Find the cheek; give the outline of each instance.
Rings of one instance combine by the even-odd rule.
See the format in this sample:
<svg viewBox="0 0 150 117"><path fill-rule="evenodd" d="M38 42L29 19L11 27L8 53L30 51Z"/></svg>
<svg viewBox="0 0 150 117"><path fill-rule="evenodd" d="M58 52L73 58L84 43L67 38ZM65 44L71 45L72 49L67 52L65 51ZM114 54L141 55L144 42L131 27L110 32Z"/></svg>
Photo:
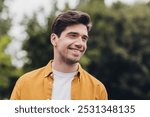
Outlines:
<svg viewBox="0 0 150 117"><path fill-rule="evenodd" d="M87 44L84 44L85 51L87 48Z"/></svg>
<svg viewBox="0 0 150 117"><path fill-rule="evenodd" d="M66 51L66 50L68 47L69 43L65 41L59 41L57 47L60 51Z"/></svg>

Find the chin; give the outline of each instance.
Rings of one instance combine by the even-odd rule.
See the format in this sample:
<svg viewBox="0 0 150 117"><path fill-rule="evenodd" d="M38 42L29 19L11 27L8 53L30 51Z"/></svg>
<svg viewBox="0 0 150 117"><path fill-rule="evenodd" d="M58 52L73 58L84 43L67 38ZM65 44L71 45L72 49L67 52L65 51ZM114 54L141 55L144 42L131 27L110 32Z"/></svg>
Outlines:
<svg viewBox="0 0 150 117"><path fill-rule="evenodd" d="M79 61L79 59L74 60L72 59L68 59L66 62L71 65L74 64L78 63Z"/></svg>

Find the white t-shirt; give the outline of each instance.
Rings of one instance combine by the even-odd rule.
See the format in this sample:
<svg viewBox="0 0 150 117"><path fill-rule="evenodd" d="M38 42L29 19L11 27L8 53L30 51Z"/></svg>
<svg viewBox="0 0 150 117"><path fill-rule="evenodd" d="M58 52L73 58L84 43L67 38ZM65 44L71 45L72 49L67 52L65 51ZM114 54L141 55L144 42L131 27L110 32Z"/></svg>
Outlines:
<svg viewBox="0 0 150 117"><path fill-rule="evenodd" d="M78 72L66 73L60 72L53 69L52 72L53 70L54 77L54 81L52 91L52 100L70 100L71 98L71 83L74 77L77 73Z"/></svg>

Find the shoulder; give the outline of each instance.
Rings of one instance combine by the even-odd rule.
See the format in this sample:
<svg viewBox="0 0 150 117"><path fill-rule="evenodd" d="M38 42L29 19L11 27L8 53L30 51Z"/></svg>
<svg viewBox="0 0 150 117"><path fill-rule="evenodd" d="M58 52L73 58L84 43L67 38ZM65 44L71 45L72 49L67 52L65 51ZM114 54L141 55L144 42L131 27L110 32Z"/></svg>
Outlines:
<svg viewBox="0 0 150 117"><path fill-rule="evenodd" d="M107 91L103 83L99 80L86 71L84 70L82 70L81 77L82 81L84 81L84 85L87 87L90 87L91 90L93 88L96 93L95 92L96 96L96 99L102 99L103 100L108 99L108 96Z"/></svg>
<svg viewBox="0 0 150 117"><path fill-rule="evenodd" d="M89 73L83 69L81 74L82 74L81 78L83 82L84 80L84 85L89 85L87 86L94 87L98 92L98 93L102 92L106 92L104 93L107 94L107 92L104 84L99 80Z"/></svg>
<svg viewBox="0 0 150 117"><path fill-rule="evenodd" d="M44 76L44 71L45 67L41 67L41 68L36 69L26 73L23 75L22 76L22 77L26 77L37 76L37 75L40 76Z"/></svg>
<svg viewBox="0 0 150 117"><path fill-rule="evenodd" d="M25 98L27 94L28 95L31 90L29 89L33 89L34 86L40 81L41 81L42 78L40 78L42 75L44 70L44 66L43 68L40 68L27 73L26 73L19 78L16 83L14 87L13 91L11 95L11 99L21 99L22 95L24 97L25 95Z"/></svg>
<svg viewBox="0 0 150 117"><path fill-rule="evenodd" d="M52 71L51 66L51 61L49 61L49 63L45 66L34 70L26 73L20 77L17 81L17 83L22 85L26 84L29 85L27 84L32 84L34 82L38 82L42 80L43 80L44 77L49 75Z"/></svg>
<svg viewBox="0 0 150 117"><path fill-rule="evenodd" d="M85 79L90 81L94 83L94 84L101 85L102 85L101 81L100 81L92 75L85 70L83 68L81 74L82 78L86 78Z"/></svg>
<svg viewBox="0 0 150 117"><path fill-rule="evenodd" d="M79 63L78 67L79 65L78 71L79 69L80 77L81 79L85 81L84 82L88 81L86 82L91 83L95 85L103 85L101 82L92 75L82 68L82 67Z"/></svg>
<svg viewBox="0 0 150 117"><path fill-rule="evenodd" d="M40 78L44 77L44 71L45 67L41 67L43 68L39 68L32 71L28 72L24 74L19 78L17 82L21 83L22 82L30 81L36 79L36 80Z"/></svg>

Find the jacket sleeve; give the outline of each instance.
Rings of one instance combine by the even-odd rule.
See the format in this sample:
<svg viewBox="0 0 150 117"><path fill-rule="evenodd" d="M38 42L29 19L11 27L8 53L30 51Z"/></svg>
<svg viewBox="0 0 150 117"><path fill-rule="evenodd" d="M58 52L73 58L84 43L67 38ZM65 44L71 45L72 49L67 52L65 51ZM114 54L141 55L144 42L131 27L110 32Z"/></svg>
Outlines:
<svg viewBox="0 0 150 117"><path fill-rule="evenodd" d="M96 95L97 98L95 99L100 100L108 100L108 96L107 91L105 87L101 82L99 85L98 83L97 90L97 97Z"/></svg>

